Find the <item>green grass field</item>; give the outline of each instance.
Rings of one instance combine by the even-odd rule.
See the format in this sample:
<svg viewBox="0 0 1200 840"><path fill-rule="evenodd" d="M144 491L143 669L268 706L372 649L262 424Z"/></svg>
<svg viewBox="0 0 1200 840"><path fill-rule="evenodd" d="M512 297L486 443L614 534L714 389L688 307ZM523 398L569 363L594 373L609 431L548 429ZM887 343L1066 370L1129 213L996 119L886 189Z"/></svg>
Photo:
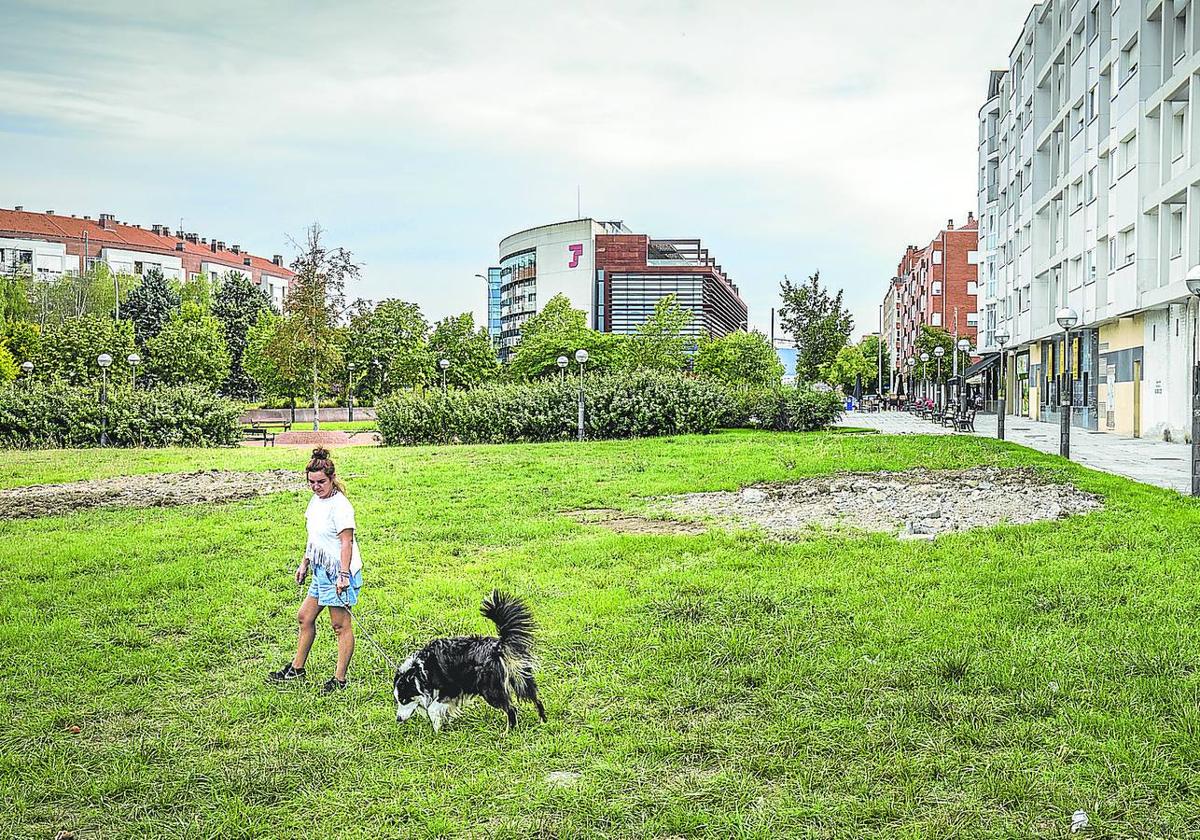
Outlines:
<svg viewBox="0 0 1200 840"><path fill-rule="evenodd" d="M517 730L505 735L502 715L479 702L436 737L423 719L396 725L386 666L361 638L347 693L326 699L317 690L333 663L332 635L322 622L305 686L272 687L262 677L291 657L298 593L290 576L304 544L302 492L218 506L107 511L2 523L0 586L0 825L3 836L49 837L66 828L83 837L1048 837L1065 836L1073 810L1089 812L1088 837L1184 837L1200 826L1200 506L1175 494L1081 469L1049 457L975 438L733 432L704 437L557 445L344 450L336 453L358 513L367 584L358 613L383 644L398 656L435 635L492 631L476 610L494 585L527 597L540 624L541 686L551 720L544 726L524 706ZM1059 523L991 529L914 544L883 537L812 533L783 543L754 532L713 531L703 536L622 536L557 514L584 507L638 508L640 497L855 470L976 465L1033 465L1107 497L1104 511ZM138 472L302 467L303 451L267 449L4 453L0 487ZM549 784L555 770L580 774L572 785Z"/></svg>

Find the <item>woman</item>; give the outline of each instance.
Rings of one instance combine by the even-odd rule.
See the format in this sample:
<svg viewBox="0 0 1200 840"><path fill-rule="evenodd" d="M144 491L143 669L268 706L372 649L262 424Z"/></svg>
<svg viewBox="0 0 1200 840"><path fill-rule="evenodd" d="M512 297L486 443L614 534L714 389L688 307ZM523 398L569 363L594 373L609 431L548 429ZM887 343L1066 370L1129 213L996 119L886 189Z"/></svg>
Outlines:
<svg viewBox="0 0 1200 840"><path fill-rule="evenodd" d="M310 568L313 574L312 583L298 613L299 633L296 653L292 661L279 670L268 674L272 681L282 682L305 678L305 663L316 635L316 620L322 609L328 608L331 624L337 639L338 655L335 673L322 687L324 694L346 688L347 672L354 647L354 637L349 608L356 603L362 583L362 564L355 536L355 515L327 449L316 448L306 470L306 476L313 494L306 511L308 541L304 556L295 573L296 583L302 584Z"/></svg>

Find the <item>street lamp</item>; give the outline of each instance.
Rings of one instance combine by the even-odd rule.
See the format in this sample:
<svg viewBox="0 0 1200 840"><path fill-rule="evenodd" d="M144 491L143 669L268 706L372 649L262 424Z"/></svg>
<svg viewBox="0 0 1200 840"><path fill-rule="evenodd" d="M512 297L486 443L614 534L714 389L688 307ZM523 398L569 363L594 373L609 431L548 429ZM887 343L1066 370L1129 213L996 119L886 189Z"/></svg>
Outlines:
<svg viewBox="0 0 1200 840"><path fill-rule="evenodd" d="M589 356L588 350L580 349L575 352L574 357L579 366L578 418L577 436L578 441L582 442L584 438L584 372L585 364L588 360Z"/></svg>
<svg viewBox="0 0 1200 840"><path fill-rule="evenodd" d="M442 376L442 390L445 394L447 390L447 371L450 366L450 360L443 358L439 360L438 365L441 370Z"/></svg>
<svg viewBox="0 0 1200 840"><path fill-rule="evenodd" d="M30 377L34 368L34 364L30 361L27 360L20 365L20 369L27 378Z"/></svg>
<svg viewBox="0 0 1200 840"><path fill-rule="evenodd" d="M928 387L927 366L930 356L927 352L922 352L919 357L922 364L922 393L924 398L927 399L928 395Z"/></svg>
<svg viewBox="0 0 1200 840"><path fill-rule="evenodd" d="M997 415L997 440L1005 440L1006 389L1007 385L1007 371L1005 361L1005 347L1011 337L1003 328L995 334L995 339L1000 348L1000 384L998 396Z"/></svg>
<svg viewBox="0 0 1200 840"><path fill-rule="evenodd" d="M908 400L910 409L913 401L914 382L913 382L916 359L910 355L905 363L907 365L908 373L908 381L909 385L908 390Z"/></svg>
<svg viewBox="0 0 1200 840"><path fill-rule="evenodd" d="M1191 463L1191 492L1193 496L1200 496L1200 355L1193 346L1194 356L1192 391ZM1200 299L1200 265L1190 269L1186 277L1186 285L1190 294ZM1134 387L1139 387L1137 382Z"/></svg>
<svg viewBox="0 0 1200 840"><path fill-rule="evenodd" d="M1056 322L1064 331L1064 353L1065 357L1062 392L1060 396L1061 423L1060 442L1060 453L1063 458L1070 458L1070 421L1072 402L1071 356L1070 349L1070 332L1077 324L1079 320L1078 314L1071 307L1063 307L1056 312Z"/></svg>
<svg viewBox="0 0 1200 840"><path fill-rule="evenodd" d="M348 421L353 423L354 397L354 382L353 377L356 366L354 361L347 362L348 378Z"/></svg>
<svg viewBox="0 0 1200 840"><path fill-rule="evenodd" d="M136 389L136 382L137 368L141 361L140 355L135 352L130 354L127 358L127 362L130 366L132 371L132 385L133 389Z"/></svg>
<svg viewBox="0 0 1200 840"><path fill-rule="evenodd" d="M946 352L944 348L940 345L934 348L934 356L936 357L938 386L937 391L937 406L940 412L943 405L943 392L944 388L941 375L941 362Z"/></svg>
<svg viewBox="0 0 1200 840"><path fill-rule="evenodd" d="M102 383L100 399L101 419L100 446L107 446L108 440L106 427L107 415L107 370L113 361L112 356L106 353L102 353L97 358L97 363L101 369L102 375Z"/></svg>
<svg viewBox="0 0 1200 840"><path fill-rule="evenodd" d="M562 382L566 382L566 372L569 362L568 357L564 355L557 358L556 363L560 370Z"/></svg>
<svg viewBox="0 0 1200 840"><path fill-rule="evenodd" d="M969 340L963 338L958 341L956 345L959 353L956 353L954 359L956 371L956 387L960 414L965 414L965 408L963 405L963 396L965 391L964 384L958 377L957 371L959 364L959 355L969 353L971 346ZM965 372L966 360L964 360L963 379L965 379Z"/></svg>

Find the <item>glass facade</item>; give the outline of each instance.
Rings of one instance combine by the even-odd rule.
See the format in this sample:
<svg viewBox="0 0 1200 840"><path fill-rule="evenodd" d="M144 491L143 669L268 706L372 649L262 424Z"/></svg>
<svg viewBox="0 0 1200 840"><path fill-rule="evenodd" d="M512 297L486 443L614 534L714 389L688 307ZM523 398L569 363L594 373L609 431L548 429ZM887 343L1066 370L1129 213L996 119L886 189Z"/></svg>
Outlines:
<svg viewBox="0 0 1200 840"><path fill-rule="evenodd" d="M488 290L488 333L491 338L494 349L498 350L499 346L501 330L501 269L497 267L489 267L487 276Z"/></svg>
<svg viewBox="0 0 1200 840"><path fill-rule="evenodd" d="M500 310L499 349L501 361L507 361L520 341L520 326L537 311L536 286L536 250L529 249L504 257L499 267Z"/></svg>

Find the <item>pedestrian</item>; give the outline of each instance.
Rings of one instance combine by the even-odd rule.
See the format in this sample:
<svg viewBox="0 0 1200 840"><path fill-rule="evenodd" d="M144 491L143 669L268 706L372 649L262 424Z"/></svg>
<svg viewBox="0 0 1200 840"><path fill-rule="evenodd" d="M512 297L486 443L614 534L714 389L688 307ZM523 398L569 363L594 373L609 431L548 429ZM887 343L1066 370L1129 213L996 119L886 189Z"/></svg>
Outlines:
<svg viewBox="0 0 1200 840"><path fill-rule="evenodd" d="M356 527L354 511L328 451L323 448L315 448L305 471L312 495L306 510L307 542L304 555L294 575L297 584L302 584L311 570L312 582L298 612L298 642L294 659L282 668L269 674L270 681L283 682L304 678L306 661L316 634L316 621L321 611L328 608L331 625L337 640L337 662L334 674L321 688L325 694L346 688L348 669L354 648L354 635L349 608L356 604L362 584L362 563L355 535Z"/></svg>

